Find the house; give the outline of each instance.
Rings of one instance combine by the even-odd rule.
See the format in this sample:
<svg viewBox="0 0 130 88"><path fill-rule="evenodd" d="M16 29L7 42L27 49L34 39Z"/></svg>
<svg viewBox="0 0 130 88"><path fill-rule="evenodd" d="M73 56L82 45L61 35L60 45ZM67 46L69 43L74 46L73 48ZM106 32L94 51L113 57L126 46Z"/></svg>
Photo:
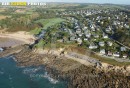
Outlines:
<svg viewBox="0 0 130 88"><path fill-rule="evenodd" d="M77 25L76 24L75 29L78 29L80 27Z"/></svg>
<svg viewBox="0 0 130 88"><path fill-rule="evenodd" d="M83 29L83 30L87 30L89 28L85 26Z"/></svg>
<svg viewBox="0 0 130 88"><path fill-rule="evenodd" d="M94 38L99 38L99 35L97 34L93 34Z"/></svg>
<svg viewBox="0 0 130 88"><path fill-rule="evenodd" d="M101 27L99 26L97 26L96 29L98 31L100 31Z"/></svg>
<svg viewBox="0 0 130 88"><path fill-rule="evenodd" d="M105 44L105 42L103 41L101 42L99 42L99 46L104 46Z"/></svg>
<svg viewBox="0 0 130 88"><path fill-rule="evenodd" d="M129 17L127 16L126 14L125 18Z"/></svg>
<svg viewBox="0 0 130 88"><path fill-rule="evenodd" d="M115 57L119 57L120 56L119 52L117 52L112 55Z"/></svg>
<svg viewBox="0 0 130 88"><path fill-rule="evenodd" d="M87 38L90 38L91 36L91 32L87 31L84 32L84 33Z"/></svg>
<svg viewBox="0 0 130 88"><path fill-rule="evenodd" d="M99 23L102 21L98 20L98 24Z"/></svg>
<svg viewBox="0 0 130 88"><path fill-rule="evenodd" d="M81 33L78 34L81 38L83 34Z"/></svg>
<svg viewBox="0 0 130 88"><path fill-rule="evenodd" d="M116 16L116 19L119 19L119 16Z"/></svg>
<svg viewBox="0 0 130 88"><path fill-rule="evenodd" d="M108 33L110 33L112 29L111 28L110 26L104 30Z"/></svg>
<svg viewBox="0 0 130 88"><path fill-rule="evenodd" d="M99 20L100 18L100 16L98 16L97 15L96 20Z"/></svg>
<svg viewBox="0 0 130 88"><path fill-rule="evenodd" d="M110 56L114 55L113 54L112 52L108 51L107 55Z"/></svg>
<svg viewBox="0 0 130 88"><path fill-rule="evenodd" d="M107 42L108 46L112 46L114 44L110 41Z"/></svg>
<svg viewBox="0 0 130 88"><path fill-rule="evenodd" d="M125 54L123 54L123 58L127 58L128 56Z"/></svg>
<svg viewBox="0 0 130 88"><path fill-rule="evenodd" d="M94 25L91 24L90 27L92 30L95 29Z"/></svg>
<svg viewBox="0 0 130 88"><path fill-rule="evenodd" d="M68 32L68 29L64 28L63 31Z"/></svg>
<svg viewBox="0 0 130 88"><path fill-rule="evenodd" d="M126 48L125 47L121 47L120 50L122 51L126 51Z"/></svg>
<svg viewBox="0 0 130 88"><path fill-rule="evenodd" d="M102 20L101 22L102 26L104 23Z"/></svg>
<svg viewBox="0 0 130 88"><path fill-rule="evenodd" d="M100 52L100 54L104 55L105 53L105 49L101 49Z"/></svg>
<svg viewBox="0 0 130 88"><path fill-rule="evenodd" d="M5 50L2 48L0 48L0 52L3 52Z"/></svg>
<svg viewBox="0 0 130 88"><path fill-rule="evenodd" d="M89 47L89 49L97 49L98 47L98 46L94 44L90 44Z"/></svg>
<svg viewBox="0 0 130 88"><path fill-rule="evenodd" d="M94 32L97 30L95 28L91 30Z"/></svg>
<svg viewBox="0 0 130 88"><path fill-rule="evenodd" d="M117 26L115 25L117 25L117 21L113 21L113 25Z"/></svg>
<svg viewBox="0 0 130 88"><path fill-rule="evenodd" d="M81 32L81 29L77 29L76 32L78 34L82 33Z"/></svg>
<svg viewBox="0 0 130 88"><path fill-rule="evenodd" d="M89 38L84 38L84 41L87 41L88 39Z"/></svg>
<svg viewBox="0 0 130 88"><path fill-rule="evenodd" d="M76 39L76 37L75 36L71 36L70 39L70 41L75 41Z"/></svg>
<svg viewBox="0 0 130 88"><path fill-rule="evenodd" d="M82 39L81 38L77 38L77 40L78 44L82 44Z"/></svg>
<svg viewBox="0 0 130 88"><path fill-rule="evenodd" d="M104 33L103 34L103 38L106 39L108 38L108 35Z"/></svg>
<svg viewBox="0 0 130 88"><path fill-rule="evenodd" d="M125 24L124 23L124 27L128 29L129 27L129 25Z"/></svg>
<svg viewBox="0 0 130 88"><path fill-rule="evenodd" d="M108 20L112 19L110 18L112 17L108 17Z"/></svg>

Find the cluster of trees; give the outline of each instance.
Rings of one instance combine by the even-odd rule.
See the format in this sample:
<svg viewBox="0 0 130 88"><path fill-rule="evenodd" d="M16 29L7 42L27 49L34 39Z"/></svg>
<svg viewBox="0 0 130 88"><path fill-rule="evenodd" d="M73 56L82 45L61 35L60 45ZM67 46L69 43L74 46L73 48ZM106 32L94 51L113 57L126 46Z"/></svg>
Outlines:
<svg viewBox="0 0 130 88"><path fill-rule="evenodd" d="M130 47L130 30L125 31L127 30L123 31L125 30L118 30L114 33L113 37L114 39ZM129 34L126 34L127 33Z"/></svg>
<svg viewBox="0 0 130 88"><path fill-rule="evenodd" d="M34 27L38 27L38 24L36 24L30 20L25 18L18 19L16 18L5 18L7 19L2 19L0 22L0 26L1 28L0 29L5 29L5 28L9 31L17 31L21 30L26 31L31 31L29 30L36 28Z"/></svg>
<svg viewBox="0 0 130 88"><path fill-rule="evenodd" d="M7 30L12 32L17 31L22 31L20 30L25 31L29 31L36 28L36 27L40 27L41 25L37 23L34 22L35 20L38 16L37 14L37 16L33 15L23 14L14 14L16 13L12 14L14 13L8 13L14 9L7 9L10 11L7 13L5 12L1 15L8 15L11 17L6 17L6 19L4 19L0 20L0 29L7 29Z"/></svg>
<svg viewBox="0 0 130 88"><path fill-rule="evenodd" d="M47 8L47 10L42 8L37 8L36 11L39 15L40 16L36 19L34 20L43 19L48 19L58 17L56 15L56 11L52 10L48 10Z"/></svg>

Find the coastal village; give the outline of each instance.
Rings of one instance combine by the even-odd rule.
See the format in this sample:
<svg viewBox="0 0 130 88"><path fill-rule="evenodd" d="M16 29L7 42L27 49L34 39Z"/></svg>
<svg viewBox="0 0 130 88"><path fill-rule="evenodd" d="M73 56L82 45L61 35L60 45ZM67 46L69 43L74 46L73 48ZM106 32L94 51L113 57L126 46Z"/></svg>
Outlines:
<svg viewBox="0 0 130 88"><path fill-rule="evenodd" d="M64 45L69 44L77 44L78 47L83 47L83 48L92 52L104 58L115 59L116 61L123 62L130 62L130 47L129 43L130 31L130 20L128 12L127 11L129 10L122 10L118 8L109 8L103 9L105 8L99 9L94 9L90 8L92 9L79 9L73 10L75 9L69 10L70 9L63 11L51 11L43 10L41 15L42 17L42 14L46 15L46 16L51 13L52 14L56 17L60 17L59 18L55 18L54 21L49 19L47 22L50 21L50 24L55 24L48 26L50 25L44 27L44 24L41 23L44 22L45 19L38 18L34 18L33 23L36 23L41 26L40 28L36 29L35 28L36 32L33 33L35 38L35 40L32 39L30 47L32 50L33 46L37 46L40 42L41 43L41 47L42 49L45 45L49 45L51 43L55 44L56 43L63 43ZM33 28L32 24L31 24L28 19L23 25L27 26L27 27L31 25L32 27L29 28ZM7 25L5 25L10 23L3 24L5 23L3 22L9 22L4 20L0 27L3 28L7 27ZM37 12L41 14L41 10L39 8L35 10L39 11ZM3 47L1 47L0 50L0 52L4 51ZM124 37L122 40L120 39L123 35ZM98 6L102 7L104 6L100 5ZM12 18L8 18L7 20L10 19ZM59 23L57 20L60 20ZM16 20L19 21L19 20L20 19ZM38 16L37 14L36 17Z"/></svg>
<svg viewBox="0 0 130 88"><path fill-rule="evenodd" d="M122 31L123 30L128 31L126 35L130 36L130 28L128 20L128 14L118 9L114 9L110 10L111 9L105 10L95 10L93 9L89 10L83 10L69 11L65 11L57 13L56 14L57 16L61 16L63 18L67 20L63 22L62 22L56 26L55 25L47 29L53 31L54 27L56 31L54 34L58 42L67 43L76 43L80 47L84 46L87 49L105 58L109 58L114 59L120 62L129 62L130 54L130 48L124 44L119 42L114 38L114 34L118 31ZM39 39L46 38L45 35L47 30L42 29L42 31L35 37Z"/></svg>
<svg viewBox="0 0 130 88"><path fill-rule="evenodd" d="M130 6L127 10L125 6L116 5L98 4L85 4L51 3L47 3L47 7L42 8L30 6L17 8L18 7L6 6L1 6L2 10L0 10L1 15L0 24L0 61L0 76L7 75L7 79L11 81L15 79L14 75L20 80L20 84L23 77L16 74L15 72L18 71L18 74L25 75L25 78L29 77L27 83L22 80L23 83L28 84L29 81L29 87L32 88L32 87L39 88L46 86L44 82L40 79L45 79L47 83L55 83L51 86L58 85L63 81L65 84L66 88L130 88L130 26L130 16L129 12ZM2 66L6 67L9 74L5 74ZM12 76L10 73L13 73L12 66L17 68ZM6 65L3 61L7 63ZM63 86L59 88L64 88ZM45 71L45 73L41 71Z"/></svg>

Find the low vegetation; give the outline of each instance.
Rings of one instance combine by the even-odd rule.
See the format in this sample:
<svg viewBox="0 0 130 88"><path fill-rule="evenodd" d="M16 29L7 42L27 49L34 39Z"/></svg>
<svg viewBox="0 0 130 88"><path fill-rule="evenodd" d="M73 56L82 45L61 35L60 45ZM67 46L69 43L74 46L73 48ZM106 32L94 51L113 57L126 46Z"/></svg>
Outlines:
<svg viewBox="0 0 130 88"><path fill-rule="evenodd" d="M41 23L43 25L43 29L47 29L47 28L62 22L65 21L64 19L60 18L52 18L50 19L41 19L36 21L36 23Z"/></svg>
<svg viewBox="0 0 130 88"><path fill-rule="evenodd" d="M116 66L126 66L130 65L130 62L118 62L113 59L108 58L104 57L102 57L92 52L87 49L81 48L82 47L78 47L74 46L76 47L72 46L74 47L69 47L67 50L79 53L85 55L87 55L93 58L100 60L102 62L103 62Z"/></svg>

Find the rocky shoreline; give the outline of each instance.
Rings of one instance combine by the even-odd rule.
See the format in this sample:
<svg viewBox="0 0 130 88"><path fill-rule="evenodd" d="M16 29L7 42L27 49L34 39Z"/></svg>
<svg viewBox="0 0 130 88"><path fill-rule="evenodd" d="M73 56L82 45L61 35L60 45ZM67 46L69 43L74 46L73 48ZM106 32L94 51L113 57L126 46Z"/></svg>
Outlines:
<svg viewBox="0 0 130 88"><path fill-rule="evenodd" d="M18 52L12 52L17 62L17 65L22 66L29 66L36 65L34 66L44 65L48 73L54 78L63 80L68 81L68 88L130 88L130 78L129 74L125 74L127 73L127 70L124 75L124 73L120 70L115 71L115 69L107 70L109 71L104 71L104 69L100 69L92 65L88 65L88 66L84 64L80 63L75 60L66 57L65 53L61 53L55 52L55 53L50 50L46 50L38 52L37 50L31 50L26 47L28 46L25 46L20 49L19 48L15 50L16 49L10 49ZM3 55L1 52L0 56L0 58L2 54Z"/></svg>

